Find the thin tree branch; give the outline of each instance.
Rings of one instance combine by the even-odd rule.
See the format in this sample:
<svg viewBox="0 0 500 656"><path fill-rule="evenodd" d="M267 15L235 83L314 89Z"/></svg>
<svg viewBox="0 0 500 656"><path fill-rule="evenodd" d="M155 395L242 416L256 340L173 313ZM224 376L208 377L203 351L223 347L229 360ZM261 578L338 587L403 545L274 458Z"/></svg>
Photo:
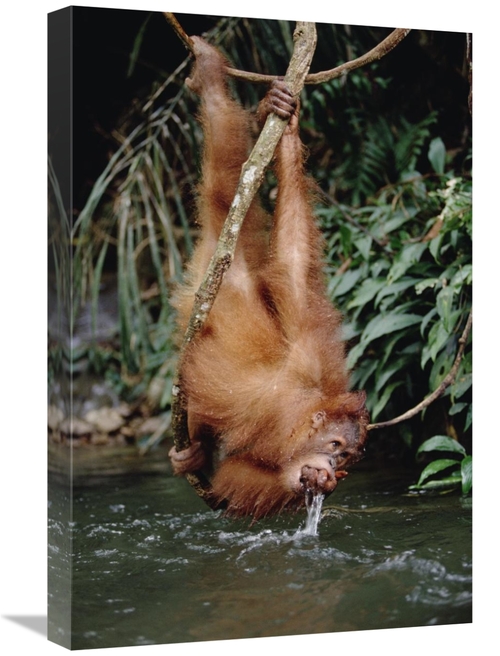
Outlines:
<svg viewBox="0 0 500 656"><path fill-rule="evenodd" d="M399 44L407 35L411 31L410 29L398 28L371 50L358 58L342 64L332 69L307 75L304 82L305 85L320 84L346 75L351 71L378 60L387 54ZM261 83L269 83L280 76L267 75L248 72L232 68L227 68L228 75L245 81Z"/></svg>
<svg viewBox="0 0 500 656"><path fill-rule="evenodd" d="M397 28L376 46L367 53L355 59L329 70L307 75L303 84L320 84L346 75L351 71L378 60L387 54L399 44L407 35L412 30L404 28ZM239 79L254 83L270 83L281 76L260 74L244 71L227 66L226 71L229 76ZM190 37L185 32L173 14L168 12L164 12L165 17L184 44L192 53L193 47Z"/></svg>
<svg viewBox="0 0 500 656"><path fill-rule="evenodd" d="M186 398L183 390L182 377L182 363L189 345L205 323L226 272L233 261L236 244L243 220L262 181L264 174L287 123L274 114L270 114L249 158L243 165L235 196L222 230L216 249L200 287L196 293L192 312L180 351L178 365L173 387L172 420L174 442L177 452L187 448L190 444L187 422ZM288 87L293 95L297 97L302 89L316 46L316 28L314 23L298 22L294 34L294 49L285 78ZM212 508L217 507L211 495L211 487L209 482L201 472L189 474L186 477L197 493Z"/></svg>
<svg viewBox="0 0 500 656"><path fill-rule="evenodd" d="M403 28L396 29L375 47L367 53L356 59L345 63L330 70L308 75L305 82L307 84L318 84L338 78L346 75L351 71L378 60L387 54L399 44L408 34L412 30Z"/></svg>
<svg viewBox="0 0 500 656"><path fill-rule="evenodd" d="M193 44L191 39L186 33L180 24L177 20L174 14L170 12L163 12L164 16L181 40L187 49L192 53L193 51Z"/></svg>
<svg viewBox="0 0 500 656"><path fill-rule="evenodd" d="M450 370L436 390L413 408L399 416L387 421L368 425L367 429L372 430L380 428L392 426L411 418L419 413L440 397L445 391L455 380L461 362L472 325L472 310L468 318L463 332L459 340L459 348L454 362Z"/></svg>

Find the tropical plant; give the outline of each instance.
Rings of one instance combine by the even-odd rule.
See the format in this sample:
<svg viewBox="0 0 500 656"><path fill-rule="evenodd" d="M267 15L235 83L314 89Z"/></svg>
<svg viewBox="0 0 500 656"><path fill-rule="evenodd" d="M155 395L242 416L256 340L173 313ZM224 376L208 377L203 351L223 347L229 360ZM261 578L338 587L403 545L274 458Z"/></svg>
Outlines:
<svg viewBox="0 0 500 656"><path fill-rule="evenodd" d="M374 419L385 409L394 390L401 385L415 387L415 381L408 381L408 367L413 361L421 371L428 369L428 390L434 389L453 362L457 343L471 307L471 182L460 178L448 178L443 187L431 192L424 185L420 175L382 192L374 204L356 210L340 207L319 212L328 226L337 214L342 212L342 223L338 232L332 232L328 245L331 261L341 252L344 265L339 276L334 270L329 285L330 295L344 306L348 314L347 335L349 339L358 338L350 353L349 364L355 367L355 384L365 386L374 383L371 389L371 404ZM377 346L382 336L385 348L381 351ZM465 362L462 373L469 374Z"/></svg>
<svg viewBox="0 0 500 656"><path fill-rule="evenodd" d="M353 385L367 390L372 419L378 421L397 416L437 389L455 361L459 342L471 311L472 264L471 259L472 202L470 176L455 176L452 170L445 173L445 149L441 139L435 138L428 143L427 152L434 175L423 176L415 170L402 171L397 183L383 187L372 201L360 209L339 204L319 212L327 233L330 268L329 290L332 298L344 308L347 317L346 336L353 344L348 363L354 368ZM444 393L446 428L455 438L469 431L472 420L471 386L472 382L471 350L469 346L461 360L454 382ZM415 140L416 148L421 148L420 140Z"/></svg>
<svg viewBox="0 0 500 656"><path fill-rule="evenodd" d="M461 444L447 436L437 435L425 441L419 448L417 452L417 457L427 452L444 452L449 456L445 458L438 458L427 465L422 472L418 481L415 485L410 486L410 490L423 491L459 487L464 495L468 494L472 488L472 457L466 454L465 448Z"/></svg>

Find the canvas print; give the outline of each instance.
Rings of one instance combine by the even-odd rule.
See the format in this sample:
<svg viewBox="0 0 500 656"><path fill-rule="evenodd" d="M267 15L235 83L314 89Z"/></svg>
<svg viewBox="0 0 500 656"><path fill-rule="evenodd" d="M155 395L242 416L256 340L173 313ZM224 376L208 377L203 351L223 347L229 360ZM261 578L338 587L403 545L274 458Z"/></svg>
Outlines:
<svg viewBox="0 0 500 656"><path fill-rule="evenodd" d="M387 27L71 7L49 14L48 239L49 266L48 421L49 540L48 638L70 650L471 623L472 619L472 391L472 34Z"/></svg>

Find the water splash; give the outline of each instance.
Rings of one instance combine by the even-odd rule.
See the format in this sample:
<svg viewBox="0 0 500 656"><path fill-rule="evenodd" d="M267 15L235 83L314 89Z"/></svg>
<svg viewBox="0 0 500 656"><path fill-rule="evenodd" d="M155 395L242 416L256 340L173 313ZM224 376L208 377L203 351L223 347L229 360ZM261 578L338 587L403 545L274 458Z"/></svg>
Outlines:
<svg viewBox="0 0 500 656"><path fill-rule="evenodd" d="M298 530L296 536L318 536L318 528L321 518L321 512L324 498L323 494L307 490L305 495L305 499L307 512L307 516L304 528Z"/></svg>

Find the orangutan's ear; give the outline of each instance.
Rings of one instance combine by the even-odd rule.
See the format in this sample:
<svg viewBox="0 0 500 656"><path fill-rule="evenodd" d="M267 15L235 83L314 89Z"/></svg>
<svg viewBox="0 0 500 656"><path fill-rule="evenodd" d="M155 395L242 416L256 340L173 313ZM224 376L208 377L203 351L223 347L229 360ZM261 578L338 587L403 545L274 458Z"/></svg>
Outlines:
<svg viewBox="0 0 500 656"><path fill-rule="evenodd" d="M326 412L322 410L319 411L315 412L314 412L312 416L311 421L312 428L317 429L322 425L323 425L326 417Z"/></svg>

